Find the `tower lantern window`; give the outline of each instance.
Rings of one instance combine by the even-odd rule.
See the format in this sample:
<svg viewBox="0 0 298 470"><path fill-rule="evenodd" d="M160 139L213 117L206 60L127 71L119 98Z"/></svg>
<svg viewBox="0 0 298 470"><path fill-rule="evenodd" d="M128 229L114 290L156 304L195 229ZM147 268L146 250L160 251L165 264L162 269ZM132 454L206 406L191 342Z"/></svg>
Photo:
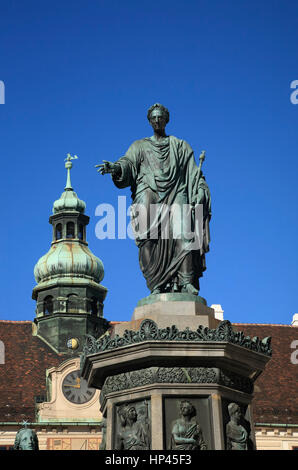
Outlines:
<svg viewBox="0 0 298 470"><path fill-rule="evenodd" d="M81 240L85 239L84 238L84 228L82 224L79 224L78 238Z"/></svg>
<svg viewBox="0 0 298 470"><path fill-rule="evenodd" d="M63 224L59 223L56 225L56 229L55 238L57 240L62 239L62 225Z"/></svg>
<svg viewBox="0 0 298 470"><path fill-rule="evenodd" d="M66 233L66 238L75 238L75 226L73 222L68 222L67 225L66 230L67 228Z"/></svg>
<svg viewBox="0 0 298 470"><path fill-rule="evenodd" d="M51 296L47 296L44 300L44 315L49 315L53 314L53 297Z"/></svg>

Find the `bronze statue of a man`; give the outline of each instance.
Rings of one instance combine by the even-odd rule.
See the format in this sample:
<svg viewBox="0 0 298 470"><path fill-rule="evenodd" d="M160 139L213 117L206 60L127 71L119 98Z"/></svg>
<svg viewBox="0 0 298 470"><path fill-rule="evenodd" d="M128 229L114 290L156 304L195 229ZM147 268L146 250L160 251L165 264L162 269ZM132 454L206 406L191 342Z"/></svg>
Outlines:
<svg viewBox="0 0 298 470"><path fill-rule="evenodd" d="M188 143L174 136L167 136L164 129L169 121L169 111L162 105L158 103L150 107L147 117L153 129L153 136L135 141L129 148L125 155L114 163L106 161L98 166L100 174L111 173L114 184L119 188L124 188L130 186L132 194L132 225L135 229L136 243L139 248L139 262L148 287L152 294L167 292L186 292L197 296L199 289L199 280L206 268L205 261L205 254L209 249L209 223L211 216L210 192L200 167L196 165L193 152ZM191 227L195 226L196 212L193 207L201 203L203 208L202 217L202 239L199 247L193 248L192 240L186 233L194 233ZM181 218L177 217L177 207L182 209ZM166 228L167 237L161 229L163 223ZM140 218L140 206L145 210Z"/></svg>

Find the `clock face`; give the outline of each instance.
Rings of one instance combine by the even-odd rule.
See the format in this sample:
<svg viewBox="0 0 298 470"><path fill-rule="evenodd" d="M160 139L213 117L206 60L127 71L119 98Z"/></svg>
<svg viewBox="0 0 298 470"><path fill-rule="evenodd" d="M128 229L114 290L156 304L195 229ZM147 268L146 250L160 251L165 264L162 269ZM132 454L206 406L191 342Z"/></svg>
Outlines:
<svg viewBox="0 0 298 470"><path fill-rule="evenodd" d="M62 385L62 390L64 395L66 399L72 403L78 404L82 404L86 403L92 399L97 389L88 388L86 380L80 377L80 370L76 370L69 373L64 379Z"/></svg>

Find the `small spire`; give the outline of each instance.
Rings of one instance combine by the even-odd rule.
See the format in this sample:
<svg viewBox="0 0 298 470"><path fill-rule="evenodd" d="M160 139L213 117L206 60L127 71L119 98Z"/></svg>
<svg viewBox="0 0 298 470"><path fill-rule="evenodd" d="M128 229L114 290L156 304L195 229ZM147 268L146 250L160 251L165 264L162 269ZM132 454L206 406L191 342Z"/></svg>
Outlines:
<svg viewBox="0 0 298 470"><path fill-rule="evenodd" d="M77 155L71 156L69 152L67 155L67 157L65 160L65 167L67 170L67 180L65 190L73 190L71 183L70 172L71 169L73 165L71 160L78 159L78 157Z"/></svg>

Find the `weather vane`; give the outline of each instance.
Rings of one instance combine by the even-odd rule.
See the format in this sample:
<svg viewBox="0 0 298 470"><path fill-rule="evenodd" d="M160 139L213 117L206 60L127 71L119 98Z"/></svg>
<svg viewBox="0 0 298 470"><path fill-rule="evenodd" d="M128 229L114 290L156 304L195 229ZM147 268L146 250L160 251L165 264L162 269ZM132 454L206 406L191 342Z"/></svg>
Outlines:
<svg viewBox="0 0 298 470"><path fill-rule="evenodd" d="M78 159L78 157L77 155L71 156L71 155L69 152L67 155L67 158L65 158L65 167L67 170L67 180L65 189L69 189L71 190L73 189L71 184L70 171L73 165L72 162L72 160Z"/></svg>

